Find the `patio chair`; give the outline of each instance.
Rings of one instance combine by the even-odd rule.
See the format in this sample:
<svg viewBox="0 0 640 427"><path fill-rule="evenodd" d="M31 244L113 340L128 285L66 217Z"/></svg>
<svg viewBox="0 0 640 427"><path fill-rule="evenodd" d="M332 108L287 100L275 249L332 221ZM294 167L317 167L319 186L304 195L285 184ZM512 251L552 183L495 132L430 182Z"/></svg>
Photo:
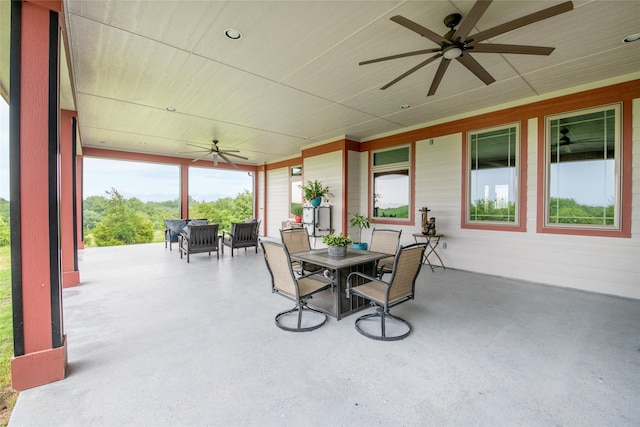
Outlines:
<svg viewBox="0 0 640 427"><path fill-rule="evenodd" d="M172 243L177 243L180 235L187 223L187 219L164 219L165 227L165 248L167 248L167 242L169 247L170 251L172 250Z"/></svg>
<svg viewBox="0 0 640 427"><path fill-rule="evenodd" d="M358 317L355 322L355 327L357 331L368 338L385 341L398 340L405 338L411 331L411 325L405 320L399 317L391 315L390 308L414 298L415 288L415 282L422 265L422 258L426 247L426 243L416 243L399 249L395 257L389 282L357 272L351 273L347 278L346 294L349 299L353 294L370 300L372 306L376 307L376 311ZM380 333L362 328L365 320L380 317ZM353 276L358 276L368 281L352 288L351 283ZM389 325L392 329L392 335L386 333Z"/></svg>
<svg viewBox="0 0 640 427"><path fill-rule="evenodd" d="M234 249L243 248L247 249L249 247L255 247L255 251L257 254L258 246L258 232L260 224L260 220L254 221L256 222L231 223L231 231L223 230L222 237L222 252L224 255L224 246L227 246L231 248L232 258L234 254Z"/></svg>
<svg viewBox="0 0 640 427"><path fill-rule="evenodd" d="M180 234L179 241L180 258L182 259L184 254L186 255L188 264L190 261L190 254L208 252L210 257L211 252L216 252L217 258L219 260L219 236L218 234L219 224L210 224L208 225L190 225L186 227L184 231Z"/></svg>
<svg viewBox="0 0 640 427"><path fill-rule="evenodd" d="M326 323L328 317L323 313L307 306L307 301L315 294L329 288L330 284L311 274L301 276L297 278L293 272L289 253L284 245L278 243L265 241L261 243L264 253L265 261L272 279L272 291L294 301L295 307L277 314L274 321L278 327L286 331L301 332L311 331L320 327ZM297 314L297 319L293 319L293 314Z"/></svg>
<svg viewBox="0 0 640 427"><path fill-rule="evenodd" d="M306 228L292 228L290 229L284 229L280 231L282 241L290 254L294 254L300 252L310 251L311 249L308 232ZM292 267L295 272L301 275L306 271L311 272L316 272L322 268L315 264L293 260L292 263Z"/></svg>
<svg viewBox="0 0 640 427"><path fill-rule="evenodd" d="M394 258L398 249L402 230L378 229L373 228L371 239L369 247L370 251L385 253L389 254L391 256L379 260L376 265L377 277L381 278L386 273L390 273L392 269L394 261Z"/></svg>

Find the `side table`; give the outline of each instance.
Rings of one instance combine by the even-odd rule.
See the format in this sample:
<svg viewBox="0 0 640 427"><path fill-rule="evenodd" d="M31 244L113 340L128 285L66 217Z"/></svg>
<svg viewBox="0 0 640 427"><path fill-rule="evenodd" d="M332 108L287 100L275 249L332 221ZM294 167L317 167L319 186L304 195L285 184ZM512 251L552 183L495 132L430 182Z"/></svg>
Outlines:
<svg viewBox="0 0 640 427"><path fill-rule="evenodd" d="M435 249L439 246L440 239L445 235L441 234L431 235L427 235L420 233L412 233L413 236L416 243L418 243L420 238L426 239L427 247L424 256L423 263L427 263L430 267L433 273L434 268L441 267L444 269L446 269L442 260ZM428 258L433 254L438 259L439 263L434 265Z"/></svg>

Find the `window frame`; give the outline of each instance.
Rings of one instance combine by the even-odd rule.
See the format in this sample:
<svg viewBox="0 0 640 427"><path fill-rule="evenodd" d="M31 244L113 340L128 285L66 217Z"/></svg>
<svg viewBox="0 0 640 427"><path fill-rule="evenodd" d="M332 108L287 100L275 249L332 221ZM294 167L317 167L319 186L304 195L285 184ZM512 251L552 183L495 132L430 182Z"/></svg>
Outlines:
<svg viewBox="0 0 640 427"><path fill-rule="evenodd" d="M528 126L526 122L520 121L513 121L475 129L468 129L463 134L463 148L462 153L463 175L461 221L461 229L475 229L499 231L526 232L526 207L527 141ZM469 210L471 203L471 140L472 136L481 133L494 131L516 127L516 144L514 189L515 221L511 222L497 221L471 220Z"/></svg>
<svg viewBox="0 0 640 427"><path fill-rule="evenodd" d="M415 143L411 142L396 145L388 147L380 148L369 151L369 216L374 219L376 224L390 224L407 225L412 224L415 220L414 208L415 204L414 187L415 189ZM408 214L407 218L380 217L374 216L375 208L375 174L382 172L390 172L397 170L407 170L408 182L407 194L408 200ZM408 148L408 160L404 162L389 163L381 166L374 166L375 155L379 153L401 149Z"/></svg>
<svg viewBox="0 0 640 427"><path fill-rule="evenodd" d="M623 191L625 177L623 171L625 160L624 142L625 138L623 103L618 102L589 107L547 115L541 121L542 128L541 137L542 164L541 170L542 174L541 197L539 216L539 232L547 233L607 236L624 236L624 224L623 217L624 213L625 195ZM551 121L611 110L615 110L614 149L614 163L615 167L614 174L614 225L550 223L551 186Z"/></svg>
<svg viewBox="0 0 640 427"><path fill-rule="evenodd" d="M302 186L303 182L303 169L302 165L288 166L288 178L289 190L288 194L289 204L288 202L289 210L288 215L293 216L292 208L293 198L293 184L297 183ZM301 205L304 206L304 199L302 196L302 191L300 188L298 191L301 197ZM294 175L294 174L294 169L299 169L301 173Z"/></svg>

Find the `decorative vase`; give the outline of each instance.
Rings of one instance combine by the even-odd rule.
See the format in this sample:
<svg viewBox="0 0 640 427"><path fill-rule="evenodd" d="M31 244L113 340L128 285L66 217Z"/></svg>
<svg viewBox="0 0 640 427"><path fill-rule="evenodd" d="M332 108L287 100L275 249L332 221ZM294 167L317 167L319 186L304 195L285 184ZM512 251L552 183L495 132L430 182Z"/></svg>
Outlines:
<svg viewBox="0 0 640 427"><path fill-rule="evenodd" d="M310 203L312 207L316 207L320 206L320 205L322 201L322 197L316 197L312 199L311 198Z"/></svg>
<svg viewBox="0 0 640 427"><path fill-rule="evenodd" d="M329 246L328 249L328 255L331 257L344 257L346 256L347 248L346 246Z"/></svg>
<svg viewBox="0 0 640 427"><path fill-rule="evenodd" d="M365 242L360 242L362 243L353 243L352 248L354 249L363 250L367 250L368 246L369 245Z"/></svg>

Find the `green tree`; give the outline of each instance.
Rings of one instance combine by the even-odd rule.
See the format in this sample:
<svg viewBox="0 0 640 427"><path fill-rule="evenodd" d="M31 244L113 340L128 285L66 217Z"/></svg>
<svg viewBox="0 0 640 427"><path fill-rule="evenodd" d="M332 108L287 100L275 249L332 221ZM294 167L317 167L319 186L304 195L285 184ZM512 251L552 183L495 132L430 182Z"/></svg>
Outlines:
<svg viewBox="0 0 640 427"><path fill-rule="evenodd" d="M248 218L252 216L253 208L253 200L252 195L247 189L238 194L235 199L230 197L219 199L213 202L194 202L192 199L189 208L191 218L198 218L207 219L212 223L216 223L220 225L220 229L229 229L232 222L243 222Z"/></svg>
<svg viewBox="0 0 640 427"><path fill-rule="evenodd" d="M105 192L110 196L109 205L104 219L96 224L93 234L94 239L97 246L110 246L140 243L150 243L153 239L153 225L149 219L144 215L127 207L126 199L114 188ZM138 206L134 202L133 206Z"/></svg>
<svg viewBox="0 0 640 427"><path fill-rule="evenodd" d="M4 246L8 246L10 243L10 228L8 222L6 222L1 216L0 219L0 247Z"/></svg>

